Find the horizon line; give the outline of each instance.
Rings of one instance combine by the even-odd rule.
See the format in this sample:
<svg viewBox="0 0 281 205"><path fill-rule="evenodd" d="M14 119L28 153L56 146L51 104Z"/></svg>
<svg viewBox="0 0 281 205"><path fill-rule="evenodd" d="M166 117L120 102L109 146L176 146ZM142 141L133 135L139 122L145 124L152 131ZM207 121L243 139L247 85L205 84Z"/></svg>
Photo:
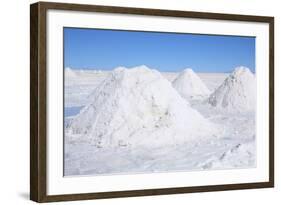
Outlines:
<svg viewBox="0 0 281 205"><path fill-rule="evenodd" d="M177 73L182 71L188 68L192 69L194 72L199 73L231 73L236 69L234 68L240 67L245 67L249 69L252 73L256 73L254 69L254 71L250 68L246 66L241 65L237 66L232 69L231 69L227 71L222 72L218 72L214 71L215 72L201 71L195 71L197 70L187 66L183 68L176 71L175 70L171 71L161 71L161 69L156 68L152 68L148 66L144 65L139 65L137 66L133 66L129 67L123 66L117 66L113 68L109 69L97 68L92 68L88 67L82 68L66 66L65 65L64 69L68 69L66 68L76 71L100 71L104 72L104 71L108 72L112 71L117 68L119 67L123 67L129 69L135 68L136 67L145 66L150 69L158 70L159 72L168 73Z"/></svg>

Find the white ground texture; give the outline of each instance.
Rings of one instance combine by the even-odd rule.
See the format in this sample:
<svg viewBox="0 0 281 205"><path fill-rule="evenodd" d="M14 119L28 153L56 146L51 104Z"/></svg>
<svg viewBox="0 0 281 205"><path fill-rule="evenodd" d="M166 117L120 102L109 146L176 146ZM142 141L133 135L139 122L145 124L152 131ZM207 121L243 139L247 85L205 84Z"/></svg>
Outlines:
<svg viewBox="0 0 281 205"><path fill-rule="evenodd" d="M143 66L139 66L132 68L118 67L112 71L80 70L65 69L65 127L64 176L91 175L124 174L155 172L188 171L219 169L247 168L256 167L255 115L256 89L255 77L247 67L237 67L231 74L219 73L196 73L191 69L185 69L180 73L162 72Z"/></svg>

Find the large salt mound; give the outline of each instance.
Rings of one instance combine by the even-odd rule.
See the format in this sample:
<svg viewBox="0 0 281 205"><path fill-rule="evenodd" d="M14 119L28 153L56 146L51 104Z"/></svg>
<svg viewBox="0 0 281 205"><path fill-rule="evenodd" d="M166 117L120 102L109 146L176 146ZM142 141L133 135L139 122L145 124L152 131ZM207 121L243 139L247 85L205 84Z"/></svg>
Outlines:
<svg viewBox="0 0 281 205"><path fill-rule="evenodd" d="M189 106L186 100L183 99L172 86L170 82L163 77L158 71L150 69L144 66L128 69L121 67L113 70L109 77L98 86L90 98L92 102L84 108L70 124L68 131L90 139L97 147L134 146L153 146L174 145L195 138L211 136L215 132L216 128L198 112Z"/></svg>
<svg viewBox="0 0 281 205"><path fill-rule="evenodd" d="M181 96L187 99L196 98L206 96L208 96L210 93L209 89L206 86L202 81L197 75L198 74L194 73L192 69L186 69L182 71L173 82L173 87L179 92Z"/></svg>
<svg viewBox="0 0 281 205"><path fill-rule="evenodd" d="M209 97L208 102L213 106L227 109L231 111L251 111L255 110L256 106L256 80L254 75L248 68L240 66L242 67L236 67L232 74L229 75L225 80L222 85L217 88Z"/></svg>

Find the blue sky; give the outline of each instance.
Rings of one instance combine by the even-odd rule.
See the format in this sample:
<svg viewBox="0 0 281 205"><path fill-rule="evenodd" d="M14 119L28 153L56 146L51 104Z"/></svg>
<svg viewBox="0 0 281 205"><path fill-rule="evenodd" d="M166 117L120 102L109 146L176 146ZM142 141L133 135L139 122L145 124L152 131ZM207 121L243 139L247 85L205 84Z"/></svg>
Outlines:
<svg viewBox="0 0 281 205"><path fill-rule="evenodd" d="M139 65L143 65L163 71L179 71L185 68L191 68L197 72L229 72L234 68L241 65L249 67L253 71L255 71L255 37L224 36L189 34L163 33L156 32L126 31L70 28L64 28L64 59L65 67L70 67L74 69L88 69L92 68L104 70L110 70L119 66L131 67Z"/></svg>

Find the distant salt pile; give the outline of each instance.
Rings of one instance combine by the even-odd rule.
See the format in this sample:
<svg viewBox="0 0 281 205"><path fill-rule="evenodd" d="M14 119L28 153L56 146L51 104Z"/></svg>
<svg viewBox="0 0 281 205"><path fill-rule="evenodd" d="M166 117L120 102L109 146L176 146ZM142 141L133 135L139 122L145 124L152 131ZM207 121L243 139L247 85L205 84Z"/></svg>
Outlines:
<svg viewBox="0 0 281 205"><path fill-rule="evenodd" d="M192 69L186 69L182 71L173 82L173 86L180 94L180 95L186 99L196 98L201 97L208 96L210 93L209 89L206 86L198 76Z"/></svg>
<svg viewBox="0 0 281 205"><path fill-rule="evenodd" d="M68 78L75 78L77 76L75 72L75 70L74 72L71 68L67 67L66 66L64 73L65 71L65 77Z"/></svg>
<svg viewBox="0 0 281 205"><path fill-rule="evenodd" d="M141 66L129 69L120 67L112 71L109 75L96 89L90 98L92 102L84 108L70 124L67 129L74 134L81 135L92 140L93 144L98 147L135 146L155 146L172 145L195 138L209 136L216 132L216 128L198 112L189 106L189 105L177 92L172 86L170 82L163 77L158 71L149 69L145 66Z"/></svg>
<svg viewBox="0 0 281 205"><path fill-rule="evenodd" d="M85 70L81 69L80 69L76 72L80 75L81 75L85 74Z"/></svg>
<svg viewBox="0 0 281 205"><path fill-rule="evenodd" d="M251 111L255 110L256 104L256 80L254 74L247 68L242 66L235 68L232 74L229 75L225 80L222 85L217 88L214 93L213 92L207 101L213 106L227 109L231 111Z"/></svg>

